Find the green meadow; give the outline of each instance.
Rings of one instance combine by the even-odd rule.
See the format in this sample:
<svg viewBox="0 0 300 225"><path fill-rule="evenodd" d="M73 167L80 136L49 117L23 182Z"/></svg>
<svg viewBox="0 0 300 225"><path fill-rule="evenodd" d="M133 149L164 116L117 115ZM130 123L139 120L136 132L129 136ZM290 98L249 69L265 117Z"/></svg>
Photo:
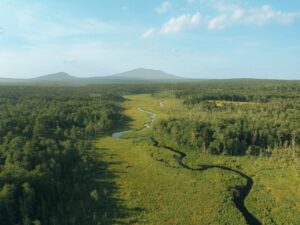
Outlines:
<svg viewBox="0 0 300 225"><path fill-rule="evenodd" d="M128 130L132 130L120 139L116 139L109 136L99 138L97 142L99 152L103 161L109 164L108 169L115 174L114 181L118 188L113 196L121 202L121 206L126 208L130 212L125 216L117 216L116 223L127 224L247 224L244 218L232 201L233 191L227 188L240 185L245 185L245 179L233 173L216 169L212 169L204 171L189 171L179 166L174 158L174 153L163 148L155 147L147 138L137 138L151 135L152 124L148 130L136 131L143 127L145 123L150 123L151 119L149 115L137 110L141 108L156 113L158 121L172 117L179 117L183 114L189 115L181 100L161 95L128 95L122 105L125 109L124 113L131 119ZM184 163L195 169L201 164L223 165L240 171L252 177L254 183L253 187L245 201L245 207L263 224L300 224L300 189L299 160L290 154L278 152L270 157L256 156L238 156L212 155L194 151L190 151L167 140L163 140L164 143L187 153Z"/></svg>

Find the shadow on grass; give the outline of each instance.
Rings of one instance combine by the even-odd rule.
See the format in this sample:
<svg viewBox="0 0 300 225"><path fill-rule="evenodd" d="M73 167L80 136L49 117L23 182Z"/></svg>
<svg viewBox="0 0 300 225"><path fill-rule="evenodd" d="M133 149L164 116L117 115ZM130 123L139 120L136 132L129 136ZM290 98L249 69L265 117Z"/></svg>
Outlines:
<svg viewBox="0 0 300 225"><path fill-rule="evenodd" d="M90 173L86 175L84 179L87 182L80 189L82 194L77 201L75 200L76 205L71 206L73 214L71 218L67 224L81 225L124 224L134 224L138 222L135 215L139 214L142 210L141 208L130 208L126 207L123 200L116 197L119 188L115 181L116 179L122 171L114 171L109 168L110 166L122 164L122 162L105 162L101 160L102 156L105 154L107 149L101 149L97 155L98 159L101 158L89 169Z"/></svg>
<svg viewBox="0 0 300 225"><path fill-rule="evenodd" d="M103 224L107 225L114 224L134 224L139 222L135 219L137 215L144 210L140 208L130 208L126 207L123 200L116 197L119 188L115 181L119 174L126 172L124 171L114 171L109 167L116 165L120 165L123 163L114 161L110 162L103 161L103 157L107 156L109 149L94 147L93 154L93 162L84 174L81 180L80 189L82 196L78 197L77 202L75 199L76 205L72 206L73 218L71 223L66 223L64 224L77 225L98 225ZM115 130L127 130L131 121L131 118L123 115L121 121L122 121ZM110 153L109 157L114 157ZM122 107L120 110L124 110Z"/></svg>
<svg viewBox="0 0 300 225"><path fill-rule="evenodd" d="M95 152L97 160L94 160L94 165L89 170L91 171L85 179L90 182L85 185L87 189L85 193L89 193L89 196L86 196L82 206L79 215L85 215L77 219L73 224L94 225L103 224L107 225L114 224L133 224L138 222L135 215L139 214L144 209L138 208L130 208L126 207L123 200L116 197L119 188L115 181L119 174L126 172L124 171L114 171L109 167L116 165L120 165L123 163L114 161L110 162L106 162L102 160L104 156L107 156L109 149L99 147ZM118 131L129 130L132 119L129 117L122 114L121 118L118 118L118 124L110 133ZM118 106L120 111L124 111L123 107ZM108 156L113 158L112 153Z"/></svg>
<svg viewBox="0 0 300 225"><path fill-rule="evenodd" d="M130 126L133 121L134 120L130 117L124 114L125 108L120 106L118 106L118 109L121 113L121 117L116 120L116 126L108 133L112 134L116 132L120 132L130 130L131 128ZM127 100L130 101L132 100Z"/></svg>

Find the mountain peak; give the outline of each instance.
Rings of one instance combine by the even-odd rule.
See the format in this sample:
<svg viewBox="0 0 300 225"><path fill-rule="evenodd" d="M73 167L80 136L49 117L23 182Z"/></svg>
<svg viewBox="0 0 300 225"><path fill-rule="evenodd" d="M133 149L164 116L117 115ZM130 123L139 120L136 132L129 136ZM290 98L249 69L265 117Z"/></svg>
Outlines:
<svg viewBox="0 0 300 225"><path fill-rule="evenodd" d="M109 77L113 78L124 79L128 79L147 80L169 80L180 79L180 77L158 70L141 68L139 68L125 72L109 76Z"/></svg>
<svg viewBox="0 0 300 225"><path fill-rule="evenodd" d="M67 73L63 72L57 72L59 73L50 74L42 76L35 78L37 80L54 81L63 81L76 79L77 78L72 76Z"/></svg>

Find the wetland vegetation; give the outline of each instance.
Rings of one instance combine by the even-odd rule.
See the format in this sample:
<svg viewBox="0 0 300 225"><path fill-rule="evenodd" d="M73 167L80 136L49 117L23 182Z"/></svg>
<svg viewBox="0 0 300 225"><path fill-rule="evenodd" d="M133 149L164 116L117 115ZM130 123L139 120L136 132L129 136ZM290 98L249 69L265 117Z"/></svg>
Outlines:
<svg viewBox="0 0 300 225"><path fill-rule="evenodd" d="M265 81L233 80L231 81L204 81L196 83L152 84L128 84L94 85L78 87L39 87L19 86L1 87L0 95L0 224L172 224L298 224L300 220L300 166L299 150L300 140L300 83L285 81ZM129 131L118 135L121 131Z"/></svg>

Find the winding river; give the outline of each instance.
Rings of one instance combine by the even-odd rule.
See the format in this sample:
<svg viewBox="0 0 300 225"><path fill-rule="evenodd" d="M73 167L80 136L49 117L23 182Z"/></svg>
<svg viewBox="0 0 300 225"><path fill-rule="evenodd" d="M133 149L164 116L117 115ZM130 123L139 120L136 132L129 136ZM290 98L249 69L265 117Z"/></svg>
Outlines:
<svg viewBox="0 0 300 225"><path fill-rule="evenodd" d="M233 187L229 187L229 190L233 190L233 201L236 207L242 214L249 225L261 225L261 222L253 215L249 212L244 203L246 198L250 192L252 188L254 183L253 179L249 176L239 171L225 166L217 165L202 165L198 168L192 168L185 164L183 160L187 155L183 152L179 151L167 146L161 146L154 138L150 136L150 139L155 147L162 148L171 151L175 153L174 157L178 165L185 169L192 171L196 171L201 172L210 169L218 169L229 172L233 173L242 177L247 181L246 185L242 185ZM146 113L151 116L151 125L155 122L157 114L143 109L138 107L138 111ZM125 131L113 133L112 137L122 139L122 135L133 131L131 130ZM150 128L149 123L145 123L144 128L140 129L142 130ZM159 106L163 107L164 102L161 102Z"/></svg>

